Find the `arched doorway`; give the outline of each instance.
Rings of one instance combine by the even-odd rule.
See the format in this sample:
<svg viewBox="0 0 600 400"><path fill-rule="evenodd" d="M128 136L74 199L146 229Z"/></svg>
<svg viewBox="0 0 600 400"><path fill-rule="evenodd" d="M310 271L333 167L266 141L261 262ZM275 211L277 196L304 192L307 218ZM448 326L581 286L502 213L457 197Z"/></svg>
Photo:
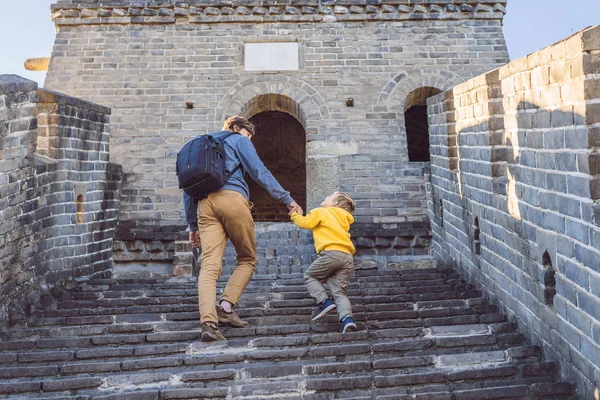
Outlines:
<svg viewBox="0 0 600 400"><path fill-rule="evenodd" d="M422 87L415 90L408 95L405 104L404 111L407 140L408 153L410 162L426 162L430 161L429 144L428 121L426 99L441 92L440 90L432 87Z"/></svg>
<svg viewBox="0 0 600 400"><path fill-rule="evenodd" d="M287 112L267 110L256 113L249 120L255 124L257 133L252 140L259 156L281 185L290 192L295 201L306 210L306 134L303 125L293 116ZM272 199L266 191L252 180L248 179L250 191L250 201L254 203L252 214L256 222L290 222L288 211L278 200ZM268 107L272 99L284 96L270 95L274 98L254 102L263 105L262 109L281 109L282 107Z"/></svg>

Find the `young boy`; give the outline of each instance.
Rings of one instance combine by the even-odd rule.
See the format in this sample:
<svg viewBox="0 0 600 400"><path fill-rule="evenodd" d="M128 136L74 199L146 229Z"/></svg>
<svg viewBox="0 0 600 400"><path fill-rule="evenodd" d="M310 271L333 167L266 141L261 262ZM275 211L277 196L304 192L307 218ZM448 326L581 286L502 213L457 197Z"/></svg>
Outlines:
<svg viewBox="0 0 600 400"><path fill-rule="evenodd" d="M299 227L305 229L312 229L314 238L315 246L318 257L311 265L304 276L308 291L318 304L313 314L312 321L320 320L337 307L338 318L342 325L341 333L353 331L357 329L355 322L352 316L351 305L346 293L347 288L353 268L353 256L355 248L350 239L349 227L354 221L352 214L355 208L354 202L347 194L340 192L335 192L323 200L320 208L314 209L304 217L295 212L291 212L291 219ZM329 297L321 282L325 282L329 285L335 304Z"/></svg>

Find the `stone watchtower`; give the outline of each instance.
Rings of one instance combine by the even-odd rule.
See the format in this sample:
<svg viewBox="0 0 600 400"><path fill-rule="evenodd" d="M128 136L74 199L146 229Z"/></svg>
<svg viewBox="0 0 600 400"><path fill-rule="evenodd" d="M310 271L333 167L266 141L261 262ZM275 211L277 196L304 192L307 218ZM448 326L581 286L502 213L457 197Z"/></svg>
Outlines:
<svg viewBox="0 0 600 400"><path fill-rule="evenodd" d="M369 257L385 268L389 262L410 260L428 255L430 235L426 201L429 155L426 99L461 82L507 63L508 56L502 30L506 0L391 0L291 1L60 0L51 8L58 32L45 87L112 108L111 161L122 164L124 174L120 218L116 236L115 259L122 271L142 265L170 274L175 243L184 228L181 197L174 171L175 156L182 145L192 137L219 129L224 119L234 114L249 117L259 128L254 143L267 166L303 207L314 208L329 192L344 190L357 200L355 232L360 257ZM299 272L303 261L306 238L288 225L285 209L271 201L259 187L251 187L262 259L262 272ZM286 240L285 246L268 249L274 236ZM268 256L286 256L271 265Z"/></svg>

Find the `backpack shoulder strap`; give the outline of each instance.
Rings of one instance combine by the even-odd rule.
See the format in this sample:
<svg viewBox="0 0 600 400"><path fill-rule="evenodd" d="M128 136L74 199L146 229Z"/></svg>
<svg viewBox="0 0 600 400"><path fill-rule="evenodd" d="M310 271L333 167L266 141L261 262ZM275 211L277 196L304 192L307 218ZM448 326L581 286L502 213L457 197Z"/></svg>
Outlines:
<svg viewBox="0 0 600 400"><path fill-rule="evenodd" d="M233 168L235 169L230 172L232 173L227 174L227 179L228 179L233 175L241 168L242 168L241 162L237 167Z"/></svg>
<svg viewBox="0 0 600 400"><path fill-rule="evenodd" d="M229 132L219 139L215 138L215 140L220 140L218 141L224 142L226 139L235 134L239 134L236 132L229 131ZM213 136L214 137L212 133L211 136Z"/></svg>
<svg viewBox="0 0 600 400"><path fill-rule="evenodd" d="M241 168L242 168L242 164L241 163L233 169L230 173L226 175L226 177L225 181L226 181L232 176ZM236 134L240 134L239 133L230 131L230 132L223 136L222 138L218 139L222 144L224 143L226 139L232 135Z"/></svg>

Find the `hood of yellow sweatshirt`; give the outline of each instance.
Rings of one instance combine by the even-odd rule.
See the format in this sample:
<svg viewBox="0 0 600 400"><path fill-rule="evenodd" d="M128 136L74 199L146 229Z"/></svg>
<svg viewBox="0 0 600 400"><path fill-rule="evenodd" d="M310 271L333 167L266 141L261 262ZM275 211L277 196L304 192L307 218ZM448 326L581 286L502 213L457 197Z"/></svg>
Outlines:
<svg viewBox="0 0 600 400"><path fill-rule="evenodd" d="M326 209L332 213L336 219L345 230L348 230L350 226L354 221L352 214L345 210L339 207L327 207Z"/></svg>

